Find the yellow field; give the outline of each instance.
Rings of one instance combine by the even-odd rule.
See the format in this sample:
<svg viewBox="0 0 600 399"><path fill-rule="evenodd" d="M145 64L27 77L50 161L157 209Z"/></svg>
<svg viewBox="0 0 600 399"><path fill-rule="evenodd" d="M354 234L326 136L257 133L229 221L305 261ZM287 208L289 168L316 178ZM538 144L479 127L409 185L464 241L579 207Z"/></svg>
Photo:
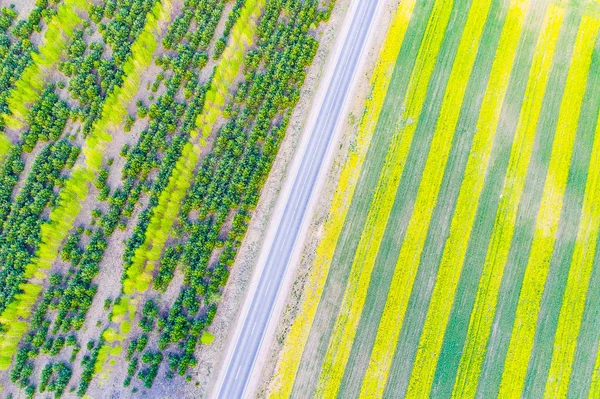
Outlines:
<svg viewBox="0 0 600 399"><path fill-rule="evenodd" d="M477 208L474 204L478 203L483 186L504 99L507 89L525 18L530 2L522 0L512 0L509 6L507 17L501 34L481 108L476 130L450 228L450 232L446 242L419 345L407 395L415 397L429 393L433 379L446 328L452 307L452 302L447 298L454 298Z"/></svg>
<svg viewBox="0 0 600 399"><path fill-rule="evenodd" d="M301 355L306 344L323 290L337 243L358 181L364 160L380 114L391 77L416 0L402 2L395 15L389 29L371 78L372 93L365 103L365 111L359 125L356 140L356 147L350 151L343 167L324 228L323 236L316 249L316 255L305 288L305 297L298 316L295 320L286 338L280 359L270 390L270 397L281 398L289 397L292 391L294 379L300 363Z"/></svg>
<svg viewBox="0 0 600 399"><path fill-rule="evenodd" d="M562 304L555 338L551 364L544 394L544 398L566 397L574 359L577 342L583 316L587 291L591 277L600 226L600 167L600 117L596 126L596 130L587 177L583 204L578 232Z"/></svg>
<svg viewBox="0 0 600 399"><path fill-rule="evenodd" d="M553 250L560 217L574 143L577 130L579 114L585 91L587 78L596 37L600 28L600 21L587 16L583 16L575 45L573 59L569 72L558 121L557 132L553 146L541 204L537 219L534 237L521 291L499 392L499 396L504 398L521 397L536 328L537 316Z"/></svg>
<svg viewBox="0 0 600 399"><path fill-rule="evenodd" d="M600 354L597 353L592 378L589 395L590 398L599 398L600 396Z"/></svg>
<svg viewBox="0 0 600 399"><path fill-rule="evenodd" d="M518 207L524 188L527 169L532 152L536 128L542 105L543 93L545 92L559 31L564 17L564 10L556 6L550 6L545 17L539 39L537 43L525 93L525 96L511 152L508 169L494 226L476 297L474 308L471 314L465 347L459 366L453 393L453 398L470 398L475 397L478 379L494 317L502 277L514 231Z"/></svg>
<svg viewBox="0 0 600 399"><path fill-rule="evenodd" d="M411 218L402 245L372 353L361 392L362 397L382 397L408 302L433 211L438 195L443 174L452 143L452 139L459 115L466 88L474 62L488 12L492 1L480 0L473 2L457 52L444 97L441 111L439 116Z"/></svg>
<svg viewBox="0 0 600 399"><path fill-rule="evenodd" d="M342 305L334 327L333 335L326 353L322 372L317 389L317 395L331 397L337 394L363 307L371 274L377 253L393 203L423 104L435 62L452 9L452 1L443 0L435 2L409 84L405 101L405 110L402 116L403 126L395 133L390 145L372 202L375 206L371 205L352 266Z"/></svg>
<svg viewBox="0 0 600 399"><path fill-rule="evenodd" d="M597 114L600 81L597 75L600 19L586 0L440 0L411 4L404 18L406 29L400 37L406 43L395 62L406 72L394 74L381 88L377 108L370 97L358 137L367 131L376 138L359 142L359 150L345 163L303 297L300 312L293 322L270 388L271 397L317 398L448 397L455 399L482 397L585 397L592 379L590 397L600 397L600 357L590 358L599 344L597 334L591 332L600 298L591 292L600 262L596 259L600 228L600 118Z"/></svg>

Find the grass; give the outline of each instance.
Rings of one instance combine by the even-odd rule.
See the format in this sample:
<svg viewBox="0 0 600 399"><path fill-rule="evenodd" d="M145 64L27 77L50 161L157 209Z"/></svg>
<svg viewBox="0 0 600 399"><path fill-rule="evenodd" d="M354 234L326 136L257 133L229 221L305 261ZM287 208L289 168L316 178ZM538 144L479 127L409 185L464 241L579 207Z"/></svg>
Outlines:
<svg viewBox="0 0 600 399"><path fill-rule="evenodd" d="M339 389L367 292L369 281L376 256L394 200L416 127L416 122L421 112L437 55L439 51L452 8L452 3L447 1L439 1L435 3L417 59L406 96L406 108L402 116L402 127L395 132L377 186L371 207L367 217L366 226L363 231L353 263L341 308L325 358L323 369L317 389L318 394L334 396Z"/></svg>
<svg viewBox="0 0 600 399"><path fill-rule="evenodd" d="M504 268L512 240L519 203L524 190L526 173L533 149L533 145L537 123L541 111L543 97L549 77L555 47L565 11L555 6L550 6L544 21L541 34L536 47L517 128L511 152L508 169L490 243L476 297L474 308L471 314L465 347L460 363L452 396L456 398L474 397L493 320Z"/></svg>
<svg viewBox="0 0 600 399"><path fill-rule="evenodd" d="M454 298L477 208L474 204L478 203L483 186L502 107L527 10L530 4L526 1L514 0L510 4L502 32L484 97L470 155L467 164L449 234L445 246L423 331L420 340L409 388L416 392L426 393L430 392L444 335L445 330L453 303L447 299Z"/></svg>
<svg viewBox="0 0 600 399"><path fill-rule="evenodd" d="M528 263L526 269L504 368L499 393L500 397L520 397L525 381L529 357L532 348L543 289L554 247L555 237L559 222L576 133L580 107L582 103L596 35L600 27L600 21L584 16L581 23L575 46L573 61L570 67L557 127L558 134L554 142L548 171Z"/></svg>
<svg viewBox="0 0 600 399"><path fill-rule="evenodd" d="M393 19L380 52L371 79L372 92L365 103L365 111L359 125L356 140L356 145L349 153L343 167L324 228L323 236L316 249L316 256L305 287L306 293L299 314L293 323L285 341L281 356L270 391L272 397L289 397L292 391L294 379L300 363L301 355L305 347L324 287L337 243L356 188L362 167L384 103L391 77L415 4L415 0L402 2Z"/></svg>
<svg viewBox="0 0 600 399"><path fill-rule="evenodd" d="M600 228L600 176L597 172L600 168L600 118L597 123L587 177L583 204L575 246L561 307L550 368L544 393L545 398L567 396L570 378L573 369L573 365L577 343L577 338L580 333L587 293L585 288L589 286L593 268L596 249Z"/></svg>

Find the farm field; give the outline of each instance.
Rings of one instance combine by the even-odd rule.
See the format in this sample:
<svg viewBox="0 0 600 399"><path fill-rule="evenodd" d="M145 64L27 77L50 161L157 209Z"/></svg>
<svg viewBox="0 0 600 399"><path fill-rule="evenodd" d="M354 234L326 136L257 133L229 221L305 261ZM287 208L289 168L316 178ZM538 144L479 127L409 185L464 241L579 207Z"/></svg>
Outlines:
<svg viewBox="0 0 600 399"><path fill-rule="evenodd" d="M598 323L600 251L600 3L591 1L475 0L438 0L427 2L402 0L397 7L371 77L371 91L338 177L326 220L318 227L320 237L297 305L297 314L288 327L266 397L311 397L438 397L442 398L597 397L600 393L600 367Z"/></svg>
<svg viewBox="0 0 600 399"><path fill-rule="evenodd" d="M0 0L0 397L200 397L208 391L198 369L215 359L202 359L202 348L212 344L217 336L213 322L238 253L291 120L324 29L336 0L42 0L20 1Z"/></svg>

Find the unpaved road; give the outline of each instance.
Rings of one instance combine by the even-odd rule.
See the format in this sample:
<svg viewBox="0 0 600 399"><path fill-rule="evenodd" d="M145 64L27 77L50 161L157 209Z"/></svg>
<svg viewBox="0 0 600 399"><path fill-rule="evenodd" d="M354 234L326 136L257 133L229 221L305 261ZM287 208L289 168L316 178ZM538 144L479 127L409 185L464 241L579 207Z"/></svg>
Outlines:
<svg viewBox="0 0 600 399"><path fill-rule="evenodd" d="M247 297L249 302L242 312L234 338L230 345L227 358L214 391L217 397L227 399L240 398L247 394L246 390L281 287L301 230L302 224L312 216L307 211L319 179L324 172L323 167L337 125L339 121L371 27L380 0L359 0L357 7L352 8L353 15L348 16L347 20L351 19L342 48L335 59L335 68L330 76L321 82L327 88L306 147L301 145L296 156L300 163L298 168L293 168L287 184L291 189L283 191L281 200L285 203L284 211L275 216L272 225L276 226L266 239L262 249L257 270L260 274L257 284L251 286Z"/></svg>

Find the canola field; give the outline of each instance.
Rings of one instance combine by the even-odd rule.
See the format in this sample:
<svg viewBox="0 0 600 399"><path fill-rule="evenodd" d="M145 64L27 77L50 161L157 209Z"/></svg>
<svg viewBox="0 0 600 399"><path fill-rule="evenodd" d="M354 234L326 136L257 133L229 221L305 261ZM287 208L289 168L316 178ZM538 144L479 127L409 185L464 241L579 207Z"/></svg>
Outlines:
<svg viewBox="0 0 600 399"><path fill-rule="evenodd" d="M600 397L599 321L600 233L600 3L582 0L549 1L521 0L402 0L396 10L371 78L372 90L343 167L299 305L299 311L288 332L269 388L270 397L455 398Z"/></svg>

